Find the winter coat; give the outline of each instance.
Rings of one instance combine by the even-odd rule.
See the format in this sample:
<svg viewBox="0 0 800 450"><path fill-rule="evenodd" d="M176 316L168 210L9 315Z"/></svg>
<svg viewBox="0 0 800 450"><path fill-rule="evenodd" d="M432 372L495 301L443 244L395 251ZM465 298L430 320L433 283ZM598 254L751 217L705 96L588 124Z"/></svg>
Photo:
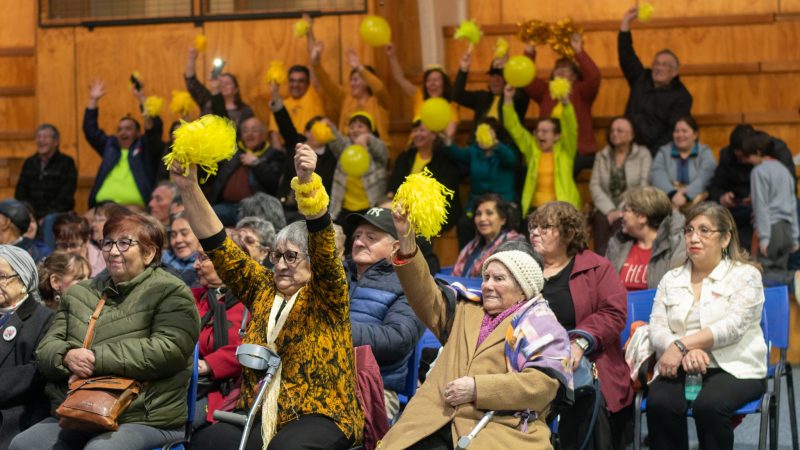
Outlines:
<svg viewBox="0 0 800 450"><path fill-rule="evenodd" d="M709 147L704 144L696 143L688 158L688 177L689 183L685 188L685 195L689 201L704 192L708 186L716 168L716 161ZM661 147L655 156L651 167L650 182L653 186L665 192L671 197L677 190L674 184L678 178L677 169L680 157L676 148L670 143Z"/></svg>
<svg viewBox="0 0 800 450"><path fill-rule="evenodd" d="M593 205L597 210L606 215L619 208L620 205L615 204L611 196L610 187L611 168L616 165L614 151L610 146L606 146L603 150L597 153L592 170L589 186ZM626 190L648 185L652 161L652 157L648 149L637 144L633 144L623 165L626 185Z"/></svg>
<svg viewBox="0 0 800 450"><path fill-rule="evenodd" d="M119 424L137 423L164 429L180 428L185 422L187 415L186 397L193 366L193 354L199 333L199 318L191 293L182 282L162 269L150 267L128 282L114 283L106 271L93 279L85 280L70 288L63 297L52 325L36 352L40 370L49 381L46 390L54 408L63 401L67 393L67 382L71 373L64 363L64 356L69 350L82 347L89 320L103 294L107 294L108 298L97 319L94 339L90 348L95 354L95 368L93 376L111 375L132 378L145 383L139 394L119 418Z"/></svg>
<svg viewBox="0 0 800 450"><path fill-rule="evenodd" d="M67 212L73 210L75 205L74 197L77 183L77 170L73 158L56 150L42 169L41 159L37 153L25 159L16 187L14 197L18 200L27 202L33 207L36 218L40 219L51 213Z"/></svg>
<svg viewBox="0 0 800 450"><path fill-rule="evenodd" d="M44 336L53 320L53 312L30 296L25 300L0 328L0 334L4 335L0 342L0 448L6 449L13 437L49 415L49 402L44 394L45 380L38 371L34 353L37 346Z"/></svg>
<svg viewBox="0 0 800 450"><path fill-rule="evenodd" d="M283 175L286 155L281 151L269 147L258 159L257 164L248 168L248 182L253 193L262 192L275 196L277 192L280 180ZM207 197L210 203L215 204L223 201L223 194L230 178L242 165L239 156L245 152L240 148L231 159L220 163L217 175L213 179L209 188Z"/></svg>

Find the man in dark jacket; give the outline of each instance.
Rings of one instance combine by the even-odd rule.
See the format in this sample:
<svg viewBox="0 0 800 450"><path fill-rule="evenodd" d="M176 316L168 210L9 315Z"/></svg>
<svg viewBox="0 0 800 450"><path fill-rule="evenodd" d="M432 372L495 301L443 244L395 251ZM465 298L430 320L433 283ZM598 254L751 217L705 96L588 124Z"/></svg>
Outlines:
<svg viewBox="0 0 800 450"><path fill-rule="evenodd" d="M630 94L624 115L632 119L636 134L637 142L648 147L654 155L662 145L671 142L674 125L677 119L690 114L692 103L692 96L678 77L679 61L676 55L668 49L660 50L655 56L650 69L645 69L633 47L632 35L630 31L630 23L638 15L638 8L634 7L625 12L618 35L618 56L621 69L630 88Z"/></svg>
<svg viewBox="0 0 800 450"><path fill-rule="evenodd" d="M353 239L351 260L346 261L351 302L350 313L354 346L369 345L379 365L384 384L387 416L391 419L399 412L399 405L397 392L403 388L408 374L408 361L415 351L415 347L425 328L411 309L389 259L393 251L399 247L390 209L374 207L363 214L351 214L347 219L355 228Z"/></svg>
<svg viewBox="0 0 800 450"><path fill-rule="evenodd" d="M753 212L750 195L750 174L753 168L742 149L745 139L755 134L756 130L750 124L740 124L735 127L730 135L729 144L720 151L719 162L708 188L709 200L717 202L729 209L736 223L742 248L749 249L752 241L753 228L752 217ZM779 161L785 165L794 178L795 168L791 152L784 141L772 137L776 156ZM795 178L795 189L797 183Z"/></svg>
<svg viewBox="0 0 800 450"><path fill-rule="evenodd" d="M281 151L270 147L266 141L267 135L265 126L257 117L250 117L241 123L241 139L238 150L232 159L222 162L219 166L218 172L208 188L207 196L217 215L225 226L235 226L238 216L238 205L240 201L258 192L262 192L276 197L279 184L284 171L285 153Z"/></svg>
<svg viewBox="0 0 800 450"><path fill-rule="evenodd" d="M109 136L98 126L98 102L105 94L105 85L101 80L95 80L89 86L89 100L84 114L83 131L88 142L102 158L89 198L89 208L104 200L110 200L123 205L136 206L143 209L150 198L155 183L157 168L161 154L161 136L163 132L163 125L159 117L150 118L146 117L146 132L142 137L140 124L132 116L125 116L119 122L116 135ZM144 95L139 91L134 94L139 98L140 102L144 102Z"/></svg>
<svg viewBox="0 0 800 450"><path fill-rule="evenodd" d="M25 160L18 180L15 192L15 198L20 201L27 202L33 207L35 216L38 221L50 214L70 211L74 209L75 202L74 197L77 179L77 171L73 158L59 151L60 135L58 129L50 124L41 124L36 131L36 153Z"/></svg>

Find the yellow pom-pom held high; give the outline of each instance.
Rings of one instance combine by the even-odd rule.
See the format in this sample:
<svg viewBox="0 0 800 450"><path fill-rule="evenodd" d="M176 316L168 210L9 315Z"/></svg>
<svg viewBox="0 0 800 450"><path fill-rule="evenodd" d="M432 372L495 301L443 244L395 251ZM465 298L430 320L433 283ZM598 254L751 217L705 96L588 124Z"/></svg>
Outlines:
<svg viewBox="0 0 800 450"><path fill-rule="evenodd" d="M413 225L417 235L429 239L438 236L446 220L449 201L454 195L454 191L447 188L435 179L427 167L422 172L409 175L397 190L392 202L392 209L400 208L408 213L408 220Z"/></svg>
<svg viewBox="0 0 800 450"><path fill-rule="evenodd" d="M216 174L219 162L232 158L236 151L236 132L235 125L229 119L213 115L204 115L200 119L190 122L182 121L181 125L174 133L174 141L172 145L172 151L163 158L168 171L176 160L187 174L191 164L195 164L205 171L207 175L203 182L210 176Z"/></svg>

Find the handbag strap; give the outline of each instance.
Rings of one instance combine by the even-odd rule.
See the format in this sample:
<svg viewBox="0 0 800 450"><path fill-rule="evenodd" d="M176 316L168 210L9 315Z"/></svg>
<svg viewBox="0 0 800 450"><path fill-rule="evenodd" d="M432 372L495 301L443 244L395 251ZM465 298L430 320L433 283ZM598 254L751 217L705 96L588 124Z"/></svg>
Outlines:
<svg viewBox="0 0 800 450"><path fill-rule="evenodd" d="M82 348L87 349L91 346L94 336L96 322L99 317L101 311L107 299L107 294L103 294L98 304L90 318L88 324L87 332L84 340Z"/></svg>

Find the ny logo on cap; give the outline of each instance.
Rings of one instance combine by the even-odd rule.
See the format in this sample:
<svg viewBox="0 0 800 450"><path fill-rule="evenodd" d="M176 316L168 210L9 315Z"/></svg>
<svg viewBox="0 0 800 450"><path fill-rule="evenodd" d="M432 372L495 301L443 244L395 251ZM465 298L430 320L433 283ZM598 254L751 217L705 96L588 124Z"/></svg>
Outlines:
<svg viewBox="0 0 800 450"><path fill-rule="evenodd" d="M384 208L374 207L369 209L366 213L366 215L371 216L380 217Z"/></svg>

